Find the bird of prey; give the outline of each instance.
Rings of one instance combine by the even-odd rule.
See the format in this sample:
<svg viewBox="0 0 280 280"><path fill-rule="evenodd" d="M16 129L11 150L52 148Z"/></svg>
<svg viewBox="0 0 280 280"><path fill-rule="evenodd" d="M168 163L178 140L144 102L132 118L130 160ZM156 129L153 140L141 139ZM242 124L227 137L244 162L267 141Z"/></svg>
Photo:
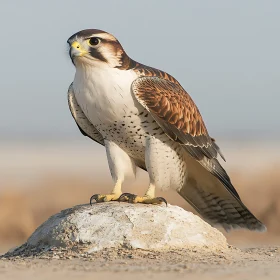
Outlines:
<svg viewBox="0 0 280 280"><path fill-rule="evenodd" d="M237 228L244 228L257 231L264 231L265 227L247 208L242 202L229 177L217 159L218 155L223 156L214 139L210 137L201 115L193 100L174 77L160 70L139 63L133 60L128 56L119 42L114 36L101 30L93 29L87 29L76 33L68 39L70 57L76 69L74 80L68 89L68 103L73 117L82 133L105 147L111 174L115 185L110 194L97 194L92 196L90 201L103 202L123 200L133 203L140 203L159 204L166 201L161 197L156 197L155 192L156 187L162 190L174 189L188 202L212 225L220 225L226 230ZM146 193L142 196L122 192L122 183L127 175L134 174L137 167L146 170L149 175L150 182Z"/></svg>

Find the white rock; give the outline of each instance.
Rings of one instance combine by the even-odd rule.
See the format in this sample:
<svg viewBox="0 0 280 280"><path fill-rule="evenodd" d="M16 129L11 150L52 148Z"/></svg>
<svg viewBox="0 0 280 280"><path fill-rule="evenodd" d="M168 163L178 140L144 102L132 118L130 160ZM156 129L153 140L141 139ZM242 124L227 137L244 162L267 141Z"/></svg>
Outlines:
<svg viewBox="0 0 280 280"><path fill-rule="evenodd" d="M88 205L80 205L63 211L51 217L36 230L27 241L28 245L34 246L43 245L60 247L66 247L70 244L74 244L86 246L88 253L106 248L139 248L143 249L166 250L178 248L193 248L202 247L214 250L224 250L228 247L225 237L216 229L212 227L197 216L177 206L165 205L158 206L152 205L111 202L109 203L99 203L92 206Z"/></svg>

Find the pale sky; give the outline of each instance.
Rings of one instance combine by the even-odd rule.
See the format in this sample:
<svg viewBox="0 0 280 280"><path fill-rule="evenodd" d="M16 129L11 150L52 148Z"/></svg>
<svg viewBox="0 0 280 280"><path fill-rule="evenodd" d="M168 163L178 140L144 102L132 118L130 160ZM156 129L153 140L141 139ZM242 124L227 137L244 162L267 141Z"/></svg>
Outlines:
<svg viewBox="0 0 280 280"><path fill-rule="evenodd" d="M143 0L139 1L65 0L32 1L28 0L1 1L0 16L1 35L0 54L0 97L0 139L17 139L45 137L49 139L82 138L69 112L67 101L67 89L73 79L74 69L68 56L66 40L73 34L82 29L95 28L110 32L117 37L130 57L140 62L166 71L175 77L190 94L196 102L213 137L217 136L231 138L249 137L263 138L280 137L280 115L279 111L280 93L280 1L237 0L233 1L218 0L192 1L159 1Z"/></svg>

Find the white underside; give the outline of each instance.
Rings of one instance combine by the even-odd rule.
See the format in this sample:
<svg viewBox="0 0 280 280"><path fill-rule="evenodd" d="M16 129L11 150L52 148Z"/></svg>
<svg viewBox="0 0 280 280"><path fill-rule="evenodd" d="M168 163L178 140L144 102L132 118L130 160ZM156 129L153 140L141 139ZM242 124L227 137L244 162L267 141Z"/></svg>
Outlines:
<svg viewBox="0 0 280 280"><path fill-rule="evenodd" d="M186 172L185 161L178 151L178 144L172 141L163 133L158 137L151 136L154 132L160 133L158 125L143 107L135 99L131 90L131 85L134 80L138 78L137 74L131 70L120 70L115 68L97 67L81 64L77 68L73 85L73 89L76 100L84 114L104 138L110 170L114 181L121 183L127 175L135 174L135 165L146 168L149 173L151 184L162 189L167 189L171 187L175 189L180 189L185 181ZM145 125L142 124L144 119ZM141 115L138 114L144 111Z"/></svg>

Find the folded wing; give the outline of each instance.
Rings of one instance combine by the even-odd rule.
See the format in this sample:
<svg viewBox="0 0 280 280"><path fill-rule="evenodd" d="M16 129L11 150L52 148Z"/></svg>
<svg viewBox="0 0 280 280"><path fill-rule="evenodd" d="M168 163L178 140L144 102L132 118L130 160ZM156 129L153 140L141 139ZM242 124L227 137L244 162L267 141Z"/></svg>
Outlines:
<svg viewBox="0 0 280 280"><path fill-rule="evenodd" d="M76 100L74 93L72 89L72 84L71 84L68 91L68 102L71 113L78 127L83 135L87 136L98 143L104 146L104 141L103 137L96 128L92 125L83 112Z"/></svg>
<svg viewBox="0 0 280 280"><path fill-rule="evenodd" d="M144 76L135 80L132 85L132 90L137 100L152 116L158 124L171 139L180 143L185 149L189 156L187 160L189 172L188 179L185 184L178 192L200 213L213 224L220 224L227 230L233 228L240 227L247 228L251 230L265 230L265 226L259 221L254 216L246 207L242 202L229 177L217 159L218 153L223 158L219 148L214 139L209 136L201 115L198 109L193 101L186 91L182 88L180 84L163 78L151 76Z"/></svg>

